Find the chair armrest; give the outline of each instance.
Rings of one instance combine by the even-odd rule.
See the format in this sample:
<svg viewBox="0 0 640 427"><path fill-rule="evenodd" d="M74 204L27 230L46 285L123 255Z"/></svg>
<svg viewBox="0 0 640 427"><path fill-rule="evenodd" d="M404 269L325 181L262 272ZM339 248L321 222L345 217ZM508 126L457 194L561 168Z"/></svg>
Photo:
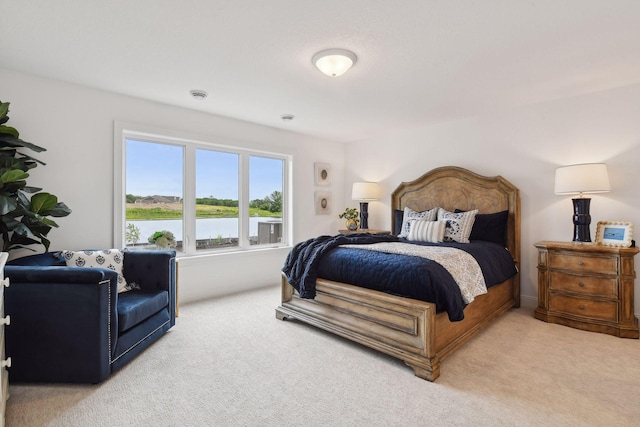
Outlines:
<svg viewBox="0 0 640 427"><path fill-rule="evenodd" d="M100 382L109 375L111 359L117 338L117 275L115 271L101 268L54 267L46 266L6 266L4 272L11 284L5 291L5 312L11 316L12 327L5 330L7 356L13 356L12 377L15 381L62 382Z"/></svg>
<svg viewBox="0 0 640 427"><path fill-rule="evenodd" d="M141 289L154 290L165 290L169 291L175 287L175 251L166 250L168 251L129 251L125 252L123 264L123 275L128 283L136 283Z"/></svg>
<svg viewBox="0 0 640 427"><path fill-rule="evenodd" d="M168 292L169 302L169 311L171 326L175 325L176 299L176 264L175 259L176 255L175 251L168 250L166 251L129 251L125 252L123 264L123 274L128 284L134 283L144 290L164 290Z"/></svg>

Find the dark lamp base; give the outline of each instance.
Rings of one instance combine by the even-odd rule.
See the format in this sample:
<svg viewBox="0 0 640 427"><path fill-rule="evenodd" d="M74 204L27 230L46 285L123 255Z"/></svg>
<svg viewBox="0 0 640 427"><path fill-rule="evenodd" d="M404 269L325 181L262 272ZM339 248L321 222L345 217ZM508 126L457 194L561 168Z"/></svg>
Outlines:
<svg viewBox="0 0 640 427"><path fill-rule="evenodd" d="M590 227L591 219L589 211L591 198L572 198L574 213L573 219L574 227L573 242L591 242L590 231Z"/></svg>
<svg viewBox="0 0 640 427"><path fill-rule="evenodd" d="M360 202L360 229L368 229L368 202Z"/></svg>

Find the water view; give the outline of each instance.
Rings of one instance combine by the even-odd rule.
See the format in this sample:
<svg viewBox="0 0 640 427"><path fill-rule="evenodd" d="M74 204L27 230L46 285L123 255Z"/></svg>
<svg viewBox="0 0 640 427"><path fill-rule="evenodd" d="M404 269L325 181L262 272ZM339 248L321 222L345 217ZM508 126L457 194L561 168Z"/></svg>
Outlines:
<svg viewBox="0 0 640 427"><path fill-rule="evenodd" d="M196 220L196 240L207 240L238 238L238 218L204 218ZM140 243L146 243L148 239L154 232L164 230L171 231L174 235L177 241L181 241L183 237L182 222L181 218L172 220L128 220L126 224L134 224L140 231ZM257 237L259 232L259 223L269 223L274 221L281 222L282 218L272 217L250 217L250 236Z"/></svg>

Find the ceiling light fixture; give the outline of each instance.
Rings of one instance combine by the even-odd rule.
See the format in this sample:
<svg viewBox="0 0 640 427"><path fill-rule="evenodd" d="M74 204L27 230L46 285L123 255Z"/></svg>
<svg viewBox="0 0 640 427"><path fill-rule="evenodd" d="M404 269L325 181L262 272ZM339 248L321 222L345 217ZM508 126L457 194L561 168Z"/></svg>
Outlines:
<svg viewBox="0 0 640 427"><path fill-rule="evenodd" d="M312 63L324 74L331 77L337 77L345 73L356 63L357 59L356 55L352 52L344 49L328 49L316 53L312 58Z"/></svg>
<svg viewBox="0 0 640 427"><path fill-rule="evenodd" d="M190 93L191 95L194 99L202 101L203 100L208 96L207 92L206 92L202 90L191 90Z"/></svg>

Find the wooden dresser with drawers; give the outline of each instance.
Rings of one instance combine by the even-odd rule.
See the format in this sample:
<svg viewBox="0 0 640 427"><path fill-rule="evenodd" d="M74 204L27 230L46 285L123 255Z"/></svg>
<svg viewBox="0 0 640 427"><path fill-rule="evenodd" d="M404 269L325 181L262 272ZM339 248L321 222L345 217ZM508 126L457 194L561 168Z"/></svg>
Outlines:
<svg viewBox="0 0 640 427"><path fill-rule="evenodd" d="M639 338L638 322L634 314L634 280L635 276L634 257L639 251L637 247L623 248L616 248L588 243L542 241L535 244L538 249L538 306L534 314L535 318L548 322L560 324L589 331L599 332L626 338Z"/></svg>

